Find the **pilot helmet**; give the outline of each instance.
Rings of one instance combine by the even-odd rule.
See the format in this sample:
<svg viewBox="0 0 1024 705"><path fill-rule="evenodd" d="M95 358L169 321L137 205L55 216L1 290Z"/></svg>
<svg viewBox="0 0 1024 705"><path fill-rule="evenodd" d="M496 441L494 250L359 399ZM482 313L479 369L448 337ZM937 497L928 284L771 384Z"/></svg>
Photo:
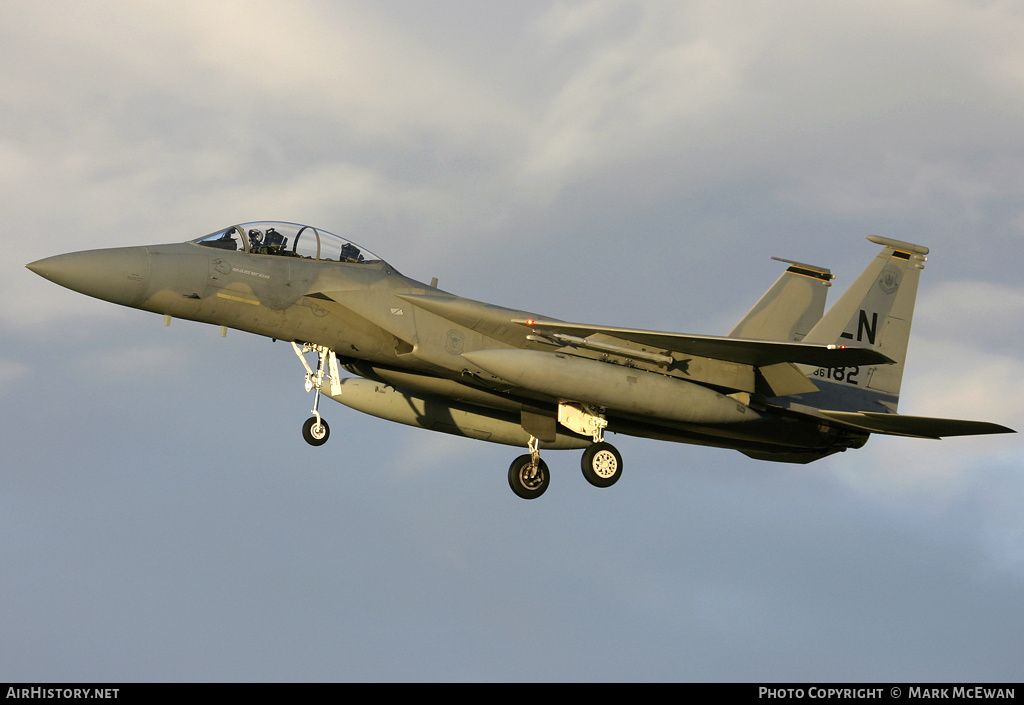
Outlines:
<svg viewBox="0 0 1024 705"><path fill-rule="evenodd" d="M249 230L248 235L251 241L259 242L262 238L262 234L260 230L254 228Z"/></svg>

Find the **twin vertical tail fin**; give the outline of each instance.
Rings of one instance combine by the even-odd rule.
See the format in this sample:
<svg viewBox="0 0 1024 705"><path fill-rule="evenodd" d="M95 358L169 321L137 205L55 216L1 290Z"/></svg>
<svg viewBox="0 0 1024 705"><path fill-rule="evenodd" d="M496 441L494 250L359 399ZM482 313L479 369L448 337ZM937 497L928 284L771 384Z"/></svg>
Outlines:
<svg viewBox="0 0 1024 705"><path fill-rule="evenodd" d="M843 295L805 337L804 342L873 348L893 360L896 364L854 368L816 369L811 371L812 381L839 384L833 392L847 391L832 396L830 408L836 408L835 401L845 400L838 408L851 411L896 412L920 276L929 251L927 247L877 236L868 236L869 240L884 247ZM863 408L866 399L872 399L872 408Z"/></svg>
<svg viewBox="0 0 1024 705"><path fill-rule="evenodd" d="M790 342L801 342L824 314L827 292L834 277L828 269L774 257L772 259L784 262L790 265L730 333L728 337L764 340L776 340Z"/></svg>
<svg viewBox="0 0 1024 705"><path fill-rule="evenodd" d="M844 294L805 337L804 342L873 348L893 360L896 364L841 368L804 368L820 391L805 395L799 402L817 407L817 413L839 425L864 432L930 438L950 436L1014 432L1008 428L994 423L900 415L896 414L920 275L929 251L927 247L871 235L869 240L883 246L882 250Z"/></svg>

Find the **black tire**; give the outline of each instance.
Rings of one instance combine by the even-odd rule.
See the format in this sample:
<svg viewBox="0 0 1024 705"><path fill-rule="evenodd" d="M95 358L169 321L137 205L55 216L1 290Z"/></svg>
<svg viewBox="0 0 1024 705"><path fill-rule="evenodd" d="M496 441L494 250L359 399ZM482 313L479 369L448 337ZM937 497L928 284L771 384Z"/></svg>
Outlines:
<svg viewBox="0 0 1024 705"><path fill-rule="evenodd" d="M524 499L534 499L542 495L548 487L549 481L549 473L547 465L543 460L539 460L535 472L532 468L532 456L528 454L519 457L514 460L509 468L508 479L510 487L515 494Z"/></svg>
<svg viewBox="0 0 1024 705"><path fill-rule="evenodd" d="M317 419L315 416L307 419L302 428L302 433L303 437L307 443L313 446L320 446L327 442L330 434L329 426L326 421L321 418L319 427L317 427Z"/></svg>
<svg viewBox="0 0 1024 705"><path fill-rule="evenodd" d="M623 465L622 457L615 447L608 443L599 442L591 445L584 452L581 463L583 475L589 483L597 487L609 487L617 482L621 477Z"/></svg>

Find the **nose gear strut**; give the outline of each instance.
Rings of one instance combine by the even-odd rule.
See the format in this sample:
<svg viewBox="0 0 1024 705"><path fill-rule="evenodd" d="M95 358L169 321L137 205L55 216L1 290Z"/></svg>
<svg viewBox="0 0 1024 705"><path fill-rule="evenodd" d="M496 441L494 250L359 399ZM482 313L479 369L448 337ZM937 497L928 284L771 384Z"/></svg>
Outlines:
<svg viewBox="0 0 1024 705"><path fill-rule="evenodd" d="M330 383L330 395L335 396L341 394L340 376L336 357L332 350L324 346L305 343L301 347L293 341L292 346L306 371L305 380L305 388L307 392L315 390L314 403L312 411L313 416L306 420L302 428L303 437L309 445L318 446L323 445L328 439L330 431L328 424L321 416L318 409L325 373ZM316 352L318 356L318 364L315 373L308 363L304 355L309 352Z"/></svg>

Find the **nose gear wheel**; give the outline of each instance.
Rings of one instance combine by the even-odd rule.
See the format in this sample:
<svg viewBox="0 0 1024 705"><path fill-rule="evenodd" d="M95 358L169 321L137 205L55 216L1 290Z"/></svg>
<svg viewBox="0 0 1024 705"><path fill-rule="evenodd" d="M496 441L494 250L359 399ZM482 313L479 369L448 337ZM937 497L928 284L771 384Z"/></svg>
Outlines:
<svg viewBox="0 0 1024 705"><path fill-rule="evenodd" d="M313 446L320 446L327 442L330 432L329 426L326 421L318 416L313 416L306 420L302 428L302 434L307 443Z"/></svg>

